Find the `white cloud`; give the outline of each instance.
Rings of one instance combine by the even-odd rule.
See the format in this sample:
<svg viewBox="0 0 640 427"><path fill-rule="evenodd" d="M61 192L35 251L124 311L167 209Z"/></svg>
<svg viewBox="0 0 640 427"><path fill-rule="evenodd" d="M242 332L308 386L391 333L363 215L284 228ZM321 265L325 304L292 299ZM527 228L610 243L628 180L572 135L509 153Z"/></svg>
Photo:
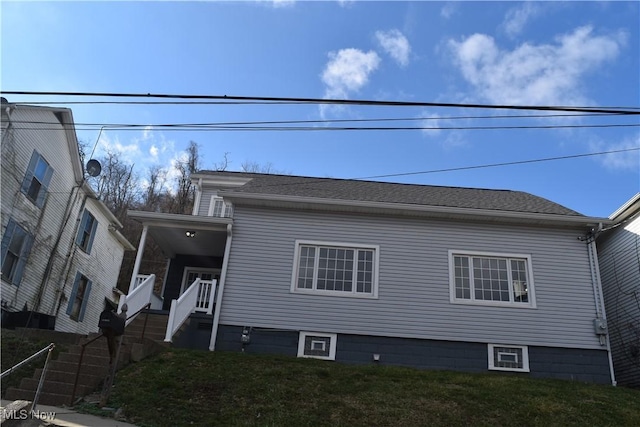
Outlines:
<svg viewBox="0 0 640 427"><path fill-rule="evenodd" d="M356 0L337 0L338 4L342 7L344 8L348 8L352 7Z"/></svg>
<svg viewBox="0 0 640 427"><path fill-rule="evenodd" d="M598 156L602 163L605 167L612 170L635 171L640 170L640 151L625 151L627 152L614 153ZM595 151L611 151L622 150L640 147L640 132L625 138L618 142L611 144L601 141L591 143L591 149Z"/></svg>
<svg viewBox="0 0 640 427"><path fill-rule="evenodd" d="M400 66L404 67L408 65L411 48L407 39L398 29L394 29L387 31L377 31L375 35L380 45Z"/></svg>
<svg viewBox="0 0 640 427"><path fill-rule="evenodd" d="M529 20L533 18L541 12L540 6L532 2L528 1L517 7L513 8L508 11L502 24L502 27L508 36L513 37L521 33Z"/></svg>
<svg viewBox="0 0 640 427"><path fill-rule="evenodd" d="M152 145L149 150L149 153L156 162L158 160L159 150L157 146L153 145Z"/></svg>
<svg viewBox="0 0 640 427"><path fill-rule="evenodd" d="M554 44L535 45L524 43L512 51L504 51L499 48L492 37L484 34L474 34L459 42L450 40L448 45L464 77L475 89L479 97L494 103L522 105L589 105L589 101L581 92L582 81L587 73L616 58L625 43L624 34L605 36L592 35L592 27L579 27L571 33L557 37Z"/></svg>
<svg viewBox="0 0 640 427"><path fill-rule="evenodd" d="M376 70L380 62L380 58L376 52L370 51L366 53L360 50L352 48L348 48L335 52L329 52L329 60L322 75L322 80L326 86L325 96L328 98L346 98L350 92L355 92L359 90L368 83L369 75Z"/></svg>
<svg viewBox="0 0 640 427"><path fill-rule="evenodd" d="M446 2L444 6L441 9L440 14L442 18L448 19L452 17L458 11L459 7L458 3L456 2Z"/></svg>
<svg viewBox="0 0 640 427"><path fill-rule="evenodd" d="M296 1L294 0L272 0L273 7L278 8L291 7L295 5Z"/></svg>

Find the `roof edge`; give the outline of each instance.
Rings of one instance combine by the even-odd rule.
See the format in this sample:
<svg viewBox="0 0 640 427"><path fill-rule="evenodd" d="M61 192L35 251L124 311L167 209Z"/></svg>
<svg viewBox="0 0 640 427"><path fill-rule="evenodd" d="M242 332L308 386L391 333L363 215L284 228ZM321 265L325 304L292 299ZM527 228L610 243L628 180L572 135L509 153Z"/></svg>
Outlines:
<svg viewBox="0 0 640 427"><path fill-rule="evenodd" d="M330 199L308 197L258 194L252 193L242 193L231 191L220 191L217 195L228 198L232 201L237 200L252 200L266 202L285 202L297 204L320 205L329 206L355 208L362 210L403 211L409 213L438 216L445 216L449 215L465 217L502 219L527 223L536 223L540 222L581 226L593 226L599 224L610 224L611 220L607 218L591 217L580 215L567 215L540 213L466 208L439 206L429 206L397 203Z"/></svg>
<svg viewBox="0 0 640 427"><path fill-rule="evenodd" d="M640 192L638 192L620 207L609 216L609 219L615 222L615 223L619 223L640 212Z"/></svg>

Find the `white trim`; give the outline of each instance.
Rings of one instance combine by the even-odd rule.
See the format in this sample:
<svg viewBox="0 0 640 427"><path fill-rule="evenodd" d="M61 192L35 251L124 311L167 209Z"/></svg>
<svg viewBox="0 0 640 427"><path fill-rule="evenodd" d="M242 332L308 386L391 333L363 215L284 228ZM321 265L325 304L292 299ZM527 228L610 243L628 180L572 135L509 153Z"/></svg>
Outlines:
<svg viewBox="0 0 640 427"><path fill-rule="evenodd" d="M515 345L505 344L491 344L487 344L488 354L488 369L491 370L505 371L520 372L530 372L528 352L528 346ZM499 367L495 366L494 353L494 347L502 347L512 349L522 349L522 368L517 368Z"/></svg>
<svg viewBox="0 0 640 427"><path fill-rule="evenodd" d="M459 250L448 250L449 274L450 302L454 304L460 304L490 306L523 308L536 309L535 287L533 275L532 258L530 254L523 254L507 253ZM521 302L501 301L476 300L473 290L473 284L470 277L470 299L456 298L455 285L455 268L454 257L456 255L472 257L488 257L525 260L527 268L528 296L529 301L526 303ZM511 287L512 285L512 279L509 273L509 281ZM510 272L510 263L507 263L507 267ZM511 299L513 294L511 289L510 294Z"/></svg>
<svg viewBox="0 0 640 427"><path fill-rule="evenodd" d="M196 191L195 193L195 197L192 214L194 215L198 215L200 207L202 192L202 178L200 178L197 183L195 187Z"/></svg>
<svg viewBox="0 0 640 427"><path fill-rule="evenodd" d="M214 351L217 337L220 316L223 296L230 254L232 239L232 224L227 224L227 236L220 279L218 285L214 315L211 335L209 347L209 351Z"/></svg>
<svg viewBox="0 0 640 427"><path fill-rule="evenodd" d="M400 203L331 199L312 197L266 194L242 193L231 190L224 190L217 193L222 196L233 201L240 200L276 204L304 204L308 207L316 206L334 210L338 207L346 207L348 211L362 209L368 212L374 212L378 210L408 214L450 218L461 218L474 217L484 220L523 222L529 224L552 224L569 226L573 225L577 227L597 225L599 223L609 225L613 222L607 218L593 217L578 215L570 215L497 210L409 204L405 203Z"/></svg>
<svg viewBox="0 0 640 427"><path fill-rule="evenodd" d="M333 242L306 240L295 240L295 244L290 291L291 293L316 295L333 296L353 298L378 299L379 263L380 246L376 245L352 243ZM297 288L300 247L304 245L319 247L321 246L344 249L364 249L373 251L372 293L360 293L356 292L357 284L354 280L352 292L309 289L301 289ZM358 260L354 258L354 275L357 271L355 265ZM316 279L314 273L314 284Z"/></svg>
<svg viewBox="0 0 640 427"><path fill-rule="evenodd" d="M327 360L335 360L336 349L337 339L337 334L305 331L300 331L299 335L298 350L297 357L309 358L313 358ZM313 337L321 337L330 338L329 356L304 355L305 348L304 347L305 341L308 336Z"/></svg>

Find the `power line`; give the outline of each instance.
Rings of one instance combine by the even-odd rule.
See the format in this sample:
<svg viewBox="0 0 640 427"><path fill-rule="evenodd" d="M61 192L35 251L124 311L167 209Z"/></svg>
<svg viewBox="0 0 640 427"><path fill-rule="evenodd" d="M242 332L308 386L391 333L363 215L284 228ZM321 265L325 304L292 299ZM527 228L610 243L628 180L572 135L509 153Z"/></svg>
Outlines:
<svg viewBox="0 0 640 427"><path fill-rule="evenodd" d="M460 167L413 172L390 174L371 176L366 177L354 178L359 180L383 178L415 175L457 171L487 168L523 164L562 160L586 157L635 151L640 151L640 147L634 147L632 148L591 153L587 153L564 156L535 159L498 163Z"/></svg>
<svg viewBox="0 0 640 427"><path fill-rule="evenodd" d="M333 119L299 120L257 121L231 122L187 123L171 123L153 124L149 123L145 124L133 123L90 123L74 122L74 126L127 127L196 127L219 126L256 125L289 124L305 124L348 123L385 122L412 121L438 121L461 120L473 120L486 119L490 120L503 119L550 118L569 118L596 117L606 117L619 116L623 114L584 113L576 114L538 114L516 115L490 115L468 116L452 116L422 117L351 119ZM24 120L11 120L15 124L38 124L59 125L60 122Z"/></svg>
<svg viewBox="0 0 640 427"><path fill-rule="evenodd" d="M16 95L45 96L60 96L130 98L207 100L230 101L263 101L279 103L281 102L324 105L328 104L374 106L435 107L451 108L449 107L465 108L528 110L585 112L594 113L640 115L640 108L622 107L610 107L604 108L560 106L526 106L504 105L447 103L417 102L393 101L354 100L344 99L303 98L287 97L258 97L222 95L159 94L86 92L30 91L4 91L3 94Z"/></svg>

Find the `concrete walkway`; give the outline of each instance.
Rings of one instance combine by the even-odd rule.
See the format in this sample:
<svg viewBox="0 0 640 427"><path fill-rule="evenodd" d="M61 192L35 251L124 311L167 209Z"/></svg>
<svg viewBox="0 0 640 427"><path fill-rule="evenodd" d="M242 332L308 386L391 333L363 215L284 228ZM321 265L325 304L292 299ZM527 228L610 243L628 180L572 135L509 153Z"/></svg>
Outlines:
<svg viewBox="0 0 640 427"><path fill-rule="evenodd" d="M71 427L136 427L135 425L110 418L105 418L97 416L79 413L69 408L64 408L45 405L37 405L36 411L35 415L39 415L40 421L29 416L28 412L22 412L18 411L13 413L5 412L5 410L13 401L1 400L1 409L5 417L14 418L14 422L10 425L25 426L48 426ZM23 423L15 423L15 418L19 419L26 418Z"/></svg>

